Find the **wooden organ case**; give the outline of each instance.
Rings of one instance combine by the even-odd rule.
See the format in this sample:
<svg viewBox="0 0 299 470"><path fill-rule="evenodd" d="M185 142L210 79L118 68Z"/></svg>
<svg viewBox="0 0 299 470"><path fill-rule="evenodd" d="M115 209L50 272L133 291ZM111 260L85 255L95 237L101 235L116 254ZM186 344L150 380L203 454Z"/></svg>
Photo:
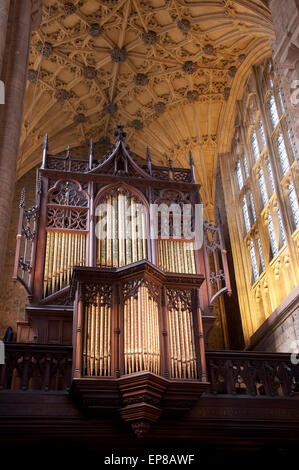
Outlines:
<svg viewBox="0 0 299 470"><path fill-rule="evenodd" d="M203 222L203 243L200 249L195 248L194 240L174 233L176 214L171 205L181 208L184 203L191 207L191 220L194 225L194 209L196 204L200 204L199 187L195 180L193 159L190 152L190 169L174 168L170 159L168 167L152 165L148 149L146 164L137 164L126 147L123 126L118 124L115 134L115 145L112 152L98 161L94 159L92 142L88 159L73 158L69 149L65 155L48 155L46 138L44 142L42 167L37 172L36 206L25 209L25 193L21 197L14 277L22 283L28 293L29 302L26 313L32 341L39 343L73 344L73 380L71 392L83 407L101 413L119 412L124 420L130 422L136 434L141 437L159 417L161 413L178 415L187 411L208 386L205 361L205 340L214 320L212 309L214 300L221 294L230 291L228 268L220 228ZM169 221L170 231L165 237L161 215L159 211L156 237L151 237L152 219L152 205L170 207Z"/></svg>

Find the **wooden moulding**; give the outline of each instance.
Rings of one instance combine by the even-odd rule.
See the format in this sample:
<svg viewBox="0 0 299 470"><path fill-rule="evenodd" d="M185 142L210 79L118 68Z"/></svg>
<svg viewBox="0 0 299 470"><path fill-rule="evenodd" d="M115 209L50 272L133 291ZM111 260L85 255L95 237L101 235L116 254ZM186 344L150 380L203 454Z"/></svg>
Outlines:
<svg viewBox="0 0 299 470"><path fill-rule="evenodd" d="M91 282L111 282L123 279L128 280L132 278L133 279L140 274L150 279L151 278L156 282L168 286L166 287L187 288L199 288L204 280L204 276L200 274L165 273L158 267L146 260L141 260L124 267L114 268L75 267L74 267L70 294L70 298L74 299L77 283L82 282L86 283Z"/></svg>

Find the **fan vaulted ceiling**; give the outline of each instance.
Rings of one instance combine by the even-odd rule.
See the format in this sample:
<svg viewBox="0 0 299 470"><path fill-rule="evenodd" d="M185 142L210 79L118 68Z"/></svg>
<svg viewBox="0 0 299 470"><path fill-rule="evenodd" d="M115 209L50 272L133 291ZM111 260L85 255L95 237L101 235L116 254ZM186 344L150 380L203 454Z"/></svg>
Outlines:
<svg viewBox="0 0 299 470"><path fill-rule="evenodd" d="M42 25L33 35L30 57L18 172L19 177L41 161L41 148L44 134L49 133L49 149L51 153L63 152L68 144L72 147L83 145L91 138L97 141L112 140L116 123L121 122L126 128L128 145L137 154L144 157L146 145L150 145L153 162L166 164L166 157L173 159L174 166L188 166L188 149L193 149L198 181L202 184L202 197L207 206L212 205L215 191L215 171L225 125L232 113L238 87L261 52L269 51L269 40L273 35L270 14L263 0L209 0L75 0L71 2L56 0L44 0Z"/></svg>

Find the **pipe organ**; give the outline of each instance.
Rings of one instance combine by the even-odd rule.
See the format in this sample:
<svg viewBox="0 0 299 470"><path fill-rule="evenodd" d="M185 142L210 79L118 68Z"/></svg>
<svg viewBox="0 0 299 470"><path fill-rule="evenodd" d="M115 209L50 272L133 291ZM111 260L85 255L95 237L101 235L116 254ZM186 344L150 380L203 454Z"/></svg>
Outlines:
<svg viewBox="0 0 299 470"><path fill-rule="evenodd" d="M74 372L74 386L78 393L84 395L83 381L91 379L104 381L108 378L136 377L146 373L147 381L151 377L202 384L207 382L204 339L210 326L212 305L218 295L230 291L226 255L219 228L203 222L203 246L197 246L190 234L194 228L195 205L200 204L199 187L195 180L192 155L190 153L190 169L159 167L152 164L148 149L146 162L138 165L125 146L125 135L122 125L117 125L115 146L111 154L98 161L94 160L92 143L88 160L73 158L69 149L66 155L48 155L46 138L44 145L42 167L38 170L36 206L25 209L25 195L22 193L14 275L14 279L21 281L28 293L27 317L37 342L64 342L63 335L50 333L56 328L61 328L61 317L73 324ZM186 236L182 214L188 205L191 231ZM154 220L152 206L159 209Z"/></svg>

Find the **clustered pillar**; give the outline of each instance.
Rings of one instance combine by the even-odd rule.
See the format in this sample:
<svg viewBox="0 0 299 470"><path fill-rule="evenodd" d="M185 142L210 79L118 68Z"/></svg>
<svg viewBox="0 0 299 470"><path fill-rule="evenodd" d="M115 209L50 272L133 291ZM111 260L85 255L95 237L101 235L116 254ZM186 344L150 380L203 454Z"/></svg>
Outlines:
<svg viewBox="0 0 299 470"><path fill-rule="evenodd" d="M30 42L32 29L38 27L41 17L41 0L1 0L0 5L0 79L5 83L5 104L0 105L0 283L4 265L6 247L16 176L16 168L22 120Z"/></svg>

